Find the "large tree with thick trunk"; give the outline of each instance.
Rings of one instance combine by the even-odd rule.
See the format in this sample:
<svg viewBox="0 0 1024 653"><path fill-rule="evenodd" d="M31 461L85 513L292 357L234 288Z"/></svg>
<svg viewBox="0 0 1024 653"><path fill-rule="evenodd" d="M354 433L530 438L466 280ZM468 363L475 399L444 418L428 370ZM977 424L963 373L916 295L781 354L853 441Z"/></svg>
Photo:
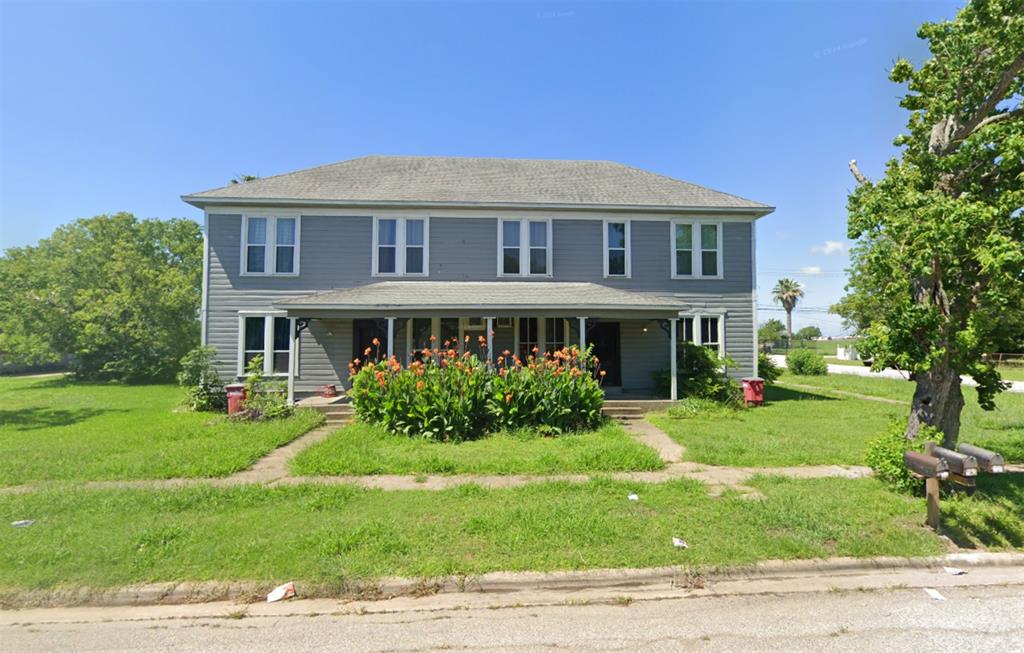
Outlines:
<svg viewBox="0 0 1024 653"><path fill-rule="evenodd" d="M928 42L931 56L919 67L904 59L896 60L889 77L907 88L900 105L910 112L906 133L894 140L903 152L888 162L883 179L869 180L852 160L849 166L858 184L848 200L849 236L855 240L847 295L834 309L858 327L863 339L857 348L873 359L874 368L895 367L909 372L916 385L905 435L914 439L923 423L942 430L946 447L957 443L963 399L961 374L975 378L980 406L989 410L1005 385L987 355L1006 345L1024 321L1024 118L1024 0L971 2L950 21L923 24L917 35Z"/></svg>

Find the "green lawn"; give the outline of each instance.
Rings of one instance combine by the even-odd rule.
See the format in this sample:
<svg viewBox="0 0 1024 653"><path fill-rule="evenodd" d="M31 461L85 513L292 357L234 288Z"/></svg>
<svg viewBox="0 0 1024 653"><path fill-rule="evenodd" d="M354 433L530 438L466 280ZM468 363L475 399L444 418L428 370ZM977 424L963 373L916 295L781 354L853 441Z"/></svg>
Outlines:
<svg viewBox="0 0 1024 653"><path fill-rule="evenodd" d="M1004 380L1015 381L1024 381L1024 366L1020 365L1002 365L997 368Z"/></svg>
<svg viewBox="0 0 1024 653"><path fill-rule="evenodd" d="M595 431L554 437L542 437L533 432L500 433L478 440L455 444L437 442L390 434L378 427L357 423L336 432L323 442L301 452L291 463L292 473L298 475L436 474L533 474L649 470L663 469L664 465L655 451L633 439L616 423L610 422Z"/></svg>
<svg viewBox="0 0 1024 653"><path fill-rule="evenodd" d="M842 398L822 392L807 391L769 385L766 389L766 406L734 410L725 409L688 418L674 418L665 412L652 414L647 418L686 448L686 459L706 464L738 466L780 466L826 464L863 464L866 441L885 427L891 419L904 413L899 407L865 400ZM785 379L803 379L786 374Z"/></svg>
<svg viewBox="0 0 1024 653"><path fill-rule="evenodd" d="M27 377L19 378L0 378L0 485L13 485L37 481L70 481L224 476L246 468L267 452L290 441L323 421L319 413L304 411L286 420L255 424L229 422L221 415L175 411L182 396L177 386L163 385L134 386L71 382L59 377Z"/></svg>
<svg viewBox="0 0 1024 653"><path fill-rule="evenodd" d="M973 388L963 387L966 404L962 417L960 440L997 451L1003 455L1007 462L1024 463L1024 394L1004 392L997 397L995 411L984 411L978 405L976 392ZM826 392L831 389L887 398L905 400L908 408L914 389L914 383L891 379L837 375L830 375L822 377L802 377L785 374L780 381L814 386ZM905 410L899 416L904 416Z"/></svg>
<svg viewBox="0 0 1024 653"><path fill-rule="evenodd" d="M712 499L700 482L685 480L653 485L596 479L582 484L559 482L489 490L470 484L443 491L380 491L334 485L194 487L167 490L137 489L80 491L65 489L0 496L0 596L28 588L99 587L151 581L258 580L273 586L288 579L338 589L346 580L394 575L428 578L503 570L545 570L682 565L699 567L744 564L763 559L821 558L830 556L927 555L943 553L944 543L922 527L924 500L892 494L874 480L817 479L803 480L762 477L750 481L766 498L759 502L730 493ZM30 528L10 528L5 524L16 519L36 519ZM688 550L671 546L673 535L687 540ZM640 494L637 503L626 500L630 491Z"/></svg>

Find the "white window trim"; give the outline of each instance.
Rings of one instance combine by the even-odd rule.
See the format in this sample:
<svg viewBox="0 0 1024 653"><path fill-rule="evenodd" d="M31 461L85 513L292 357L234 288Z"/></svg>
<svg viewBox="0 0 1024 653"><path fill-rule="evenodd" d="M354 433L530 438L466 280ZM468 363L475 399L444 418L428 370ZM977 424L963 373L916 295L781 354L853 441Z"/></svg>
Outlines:
<svg viewBox="0 0 1024 653"><path fill-rule="evenodd" d="M623 278L627 279L631 278L631 221L627 219L620 220L610 219L603 220L603 274L604 278ZM611 275L609 269L609 255L608 226L615 223L621 223L625 225L624 234L625 265L623 274Z"/></svg>
<svg viewBox="0 0 1024 653"><path fill-rule="evenodd" d="M373 277L429 277L429 268L430 236L429 234L430 222L429 217L419 216L407 216L375 215L373 219L372 232L372 269L371 273ZM406 253L406 219L423 220L423 273L405 273ZM396 249L395 272L379 272L379 220L396 220Z"/></svg>
<svg viewBox="0 0 1024 653"><path fill-rule="evenodd" d="M266 277L299 277L300 265L301 233L301 214L284 212L275 212L271 213L245 213L242 217L240 273L243 276ZM248 230L248 223L250 218L262 218L267 220L267 236L264 272L251 272L247 270ZM294 271L289 273L276 273L277 223L277 218L295 219Z"/></svg>
<svg viewBox="0 0 1024 653"><path fill-rule="evenodd" d="M678 327L680 337L686 332L681 320L688 319L693 319L693 344L700 346L703 345L701 334L701 322L702 318L718 318L718 353L719 357L724 357L726 352L725 333L725 329L726 313L712 312L704 312L702 313L680 313L678 317L680 321Z"/></svg>
<svg viewBox="0 0 1024 653"><path fill-rule="evenodd" d="M273 328L274 320L266 318L286 317L287 313L283 311L238 311L238 322L237 377L245 377L245 318L263 317L264 321L264 375L283 378L288 376L288 372L273 372ZM297 361L298 352L295 348L295 340L293 336L296 326L296 318L289 318L289 369L297 370L294 377L298 378L297 365L292 368L293 362Z"/></svg>
<svg viewBox="0 0 1024 653"><path fill-rule="evenodd" d="M537 218L524 217L520 218L499 218L497 222L497 277L520 277L553 278L553 235L552 220L548 218ZM543 222L546 226L546 272L542 274L529 274L529 253L531 248L529 244L529 222ZM520 222L520 242L519 246L520 272L516 274L503 272L503 226L504 222Z"/></svg>
<svg viewBox="0 0 1024 653"><path fill-rule="evenodd" d="M719 219L674 219L670 221L670 262L672 279L698 279L719 280L724 278L723 241L723 222ZM702 225L714 225L717 229L717 249L718 275L704 275L699 272L702 268L701 262L700 233ZM691 261L694 274L688 275L677 274L675 233L677 225L687 224L692 226Z"/></svg>

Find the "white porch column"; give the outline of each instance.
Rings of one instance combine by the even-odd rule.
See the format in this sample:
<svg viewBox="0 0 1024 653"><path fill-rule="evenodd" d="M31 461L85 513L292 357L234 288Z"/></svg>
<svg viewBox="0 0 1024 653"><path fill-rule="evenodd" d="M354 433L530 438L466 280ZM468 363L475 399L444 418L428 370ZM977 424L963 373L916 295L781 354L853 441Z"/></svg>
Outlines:
<svg viewBox="0 0 1024 653"><path fill-rule="evenodd" d="M493 350L493 331L494 317L486 317L486 333L487 355L488 364L493 364L494 359Z"/></svg>
<svg viewBox="0 0 1024 653"><path fill-rule="evenodd" d="M393 352L394 328L396 318L392 317L387 317L387 350L386 354L388 359L392 358Z"/></svg>
<svg viewBox="0 0 1024 653"><path fill-rule="evenodd" d="M297 331L295 318L288 319L290 332L289 347L289 359L287 381L287 402L289 406L294 405L294 379L296 372L297 353L299 348L299 335Z"/></svg>
<svg viewBox="0 0 1024 653"><path fill-rule="evenodd" d="M586 350L586 317L578 317L579 331L579 345L581 353Z"/></svg>
<svg viewBox="0 0 1024 653"><path fill-rule="evenodd" d="M678 318L674 318L670 320L670 399L675 402L678 398L677 361L677 353L676 349L677 337L677 328Z"/></svg>

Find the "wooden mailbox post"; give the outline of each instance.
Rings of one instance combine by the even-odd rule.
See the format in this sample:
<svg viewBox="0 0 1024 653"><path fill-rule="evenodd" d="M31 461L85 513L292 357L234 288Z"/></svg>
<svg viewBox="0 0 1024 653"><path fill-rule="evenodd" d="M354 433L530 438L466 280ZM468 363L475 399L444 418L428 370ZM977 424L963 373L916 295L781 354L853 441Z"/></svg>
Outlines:
<svg viewBox="0 0 1024 653"><path fill-rule="evenodd" d="M960 444L957 452L944 448L932 442L925 442L924 453L908 451L904 452L904 461L907 468L916 476L925 480L927 507L927 524L938 531L940 516L939 505L940 481L949 480L973 493L976 486L976 478L980 470L990 473L1003 473L1006 468L1001 454L968 444Z"/></svg>

